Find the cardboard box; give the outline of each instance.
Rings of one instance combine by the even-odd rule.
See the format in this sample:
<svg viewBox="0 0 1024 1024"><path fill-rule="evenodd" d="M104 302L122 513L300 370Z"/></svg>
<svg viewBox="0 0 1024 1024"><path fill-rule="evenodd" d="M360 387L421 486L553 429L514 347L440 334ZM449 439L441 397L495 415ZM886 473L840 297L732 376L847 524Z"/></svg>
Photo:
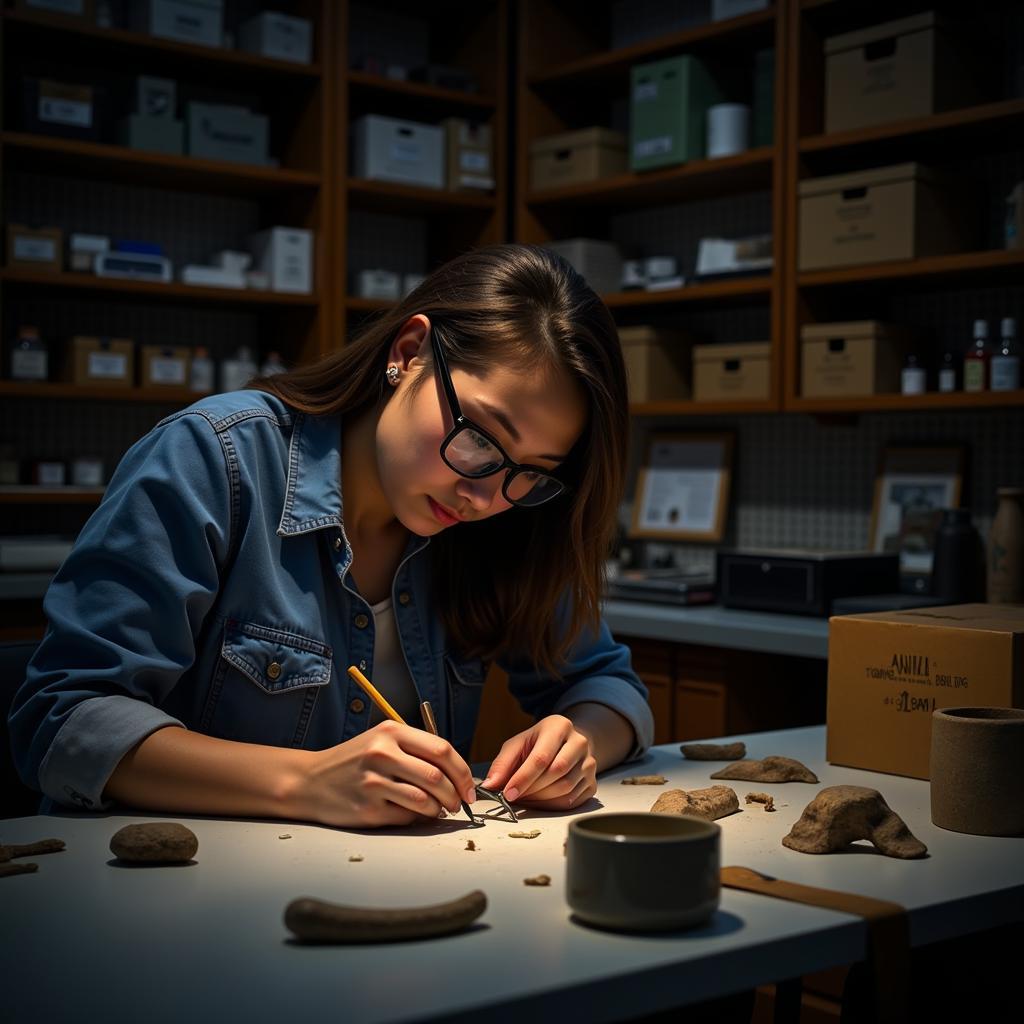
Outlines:
<svg viewBox="0 0 1024 1024"><path fill-rule="evenodd" d="M873 321L807 324L801 330L801 381L800 394L805 397L825 397L858 396L900 392L900 372L913 340L913 333L894 325Z"/></svg>
<svg viewBox="0 0 1024 1024"><path fill-rule="evenodd" d="M142 387L163 386L186 387L188 383L191 351L187 346L176 346L141 345L140 350L140 383Z"/></svg>
<svg viewBox="0 0 1024 1024"><path fill-rule="evenodd" d="M963 215L949 182L918 163L908 163L852 173L809 179L799 184L799 270L804 270L906 259L962 251L968 242L963 231Z"/></svg>
<svg viewBox="0 0 1024 1024"><path fill-rule="evenodd" d="M771 390L771 342L747 342L746 343L697 345L693 347L693 396L696 401L748 400L768 400Z"/></svg>
<svg viewBox="0 0 1024 1024"><path fill-rule="evenodd" d="M928 779L932 714L938 708L969 706L1024 707L1024 606L971 604L831 617L830 621L827 710L827 761L844 766Z"/></svg>
<svg viewBox="0 0 1024 1024"><path fill-rule="evenodd" d="M626 367L630 402L641 402L666 399L687 399L690 395L690 367L692 359L689 337L682 331L648 326L619 327L619 335Z"/></svg>
<svg viewBox="0 0 1024 1024"><path fill-rule="evenodd" d="M583 238L573 238L549 242L544 246L567 261L576 271L584 277L588 284L598 295L619 290L622 277L622 268L623 264L621 252L615 243L603 240Z"/></svg>
<svg viewBox="0 0 1024 1024"><path fill-rule="evenodd" d="M128 5L130 13L130 24L133 29L163 38L212 47L221 47L223 42L223 0L133 0Z"/></svg>
<svg viewBox="0 0 1024 1024"><path fill-rule="evenodd" d="M69 17L79 21L84 20L91 24L95 22L95 5L94 0L15 0L14 7L18 11L39 12Z"/></svg>
<svg viewBox="0 0 1024 1024"><path fill-rule="evenodd" d="M313 26L310 20L272 11L265 11L241 23L238 30L238 43L241 50L270 58L305 64L312 62Z"/></svg>
<svg viewBox="0 0 1024 1024"><path fill-rule="evenodd" d="M834 132L905 119L923 117L952 107L969 106L978 101L978 91L963 55L963 44L934 12L924 13L827 38L824 43L826 71L825 132Z"/></svg>
<svg viewBox="0 0 1024 1024"><path fill-rule="evenodd" d="M444 187L444 130L438 126L375 115L366 115L352 123L353 175L365 179L380 180L440 189Z"/></svg>
<svg viewBox="0 0 1024 1024"><path fill-rule="evenodd" d="M242 107L190 102L187 106L187 151L189 155L200 158L228 161L265 166L268 162L268 141L269 135L268 118Z"/></svg>
<svg viewBox="0 0 1024 1024"><path fill-rule="evenodd" d="M306 229L277 226L252 235L250 239L255 269L268 273L270 289L276 291L309 294L313 292L313 231Z"/></svg>
<svg viewBox="0 0 1024 1024"><path fill-rule="evenodd" d="M84 336L73 336L70 341L64 373L64 379L81 386L98 386L131 387L134 382L134 345L130 339Z"/></svg>
<svg viewBox="0 0 1024 1024"><path fill-rule="evenodd" d="M724 101L725 97L706 66L695 56L683 55L635 66L631 69L630 168L635 171L674 165L705 157L706 115L709 107Z"/></svg>
<svg viewBox="0 0 1024 1024"><path fill-rule="evenodd" d="M495 187L492 156L492 131L489 125L473 123L463 118L447 118L440 124L445 133L446 155L446 181L449 190L461 190L465 189L490 190Z"/></svg>
<svg viewBox="0 0 1024 1024"><path fill-rule="evenodd" d="M83 140L94 140L98 138L99 130L102 87L42 78L25 77L22 82L24 110L24 127L30 132Z"/></svg>
<svg viewBox="0 0 1024 1024"><path fill-rule="evenodd" d="M626 141L622 134L602 127L591 127L536 139L530 145L530 186L533 191L591 182L621 174L627 170Z"/></svg>
<svg viewBox="0 0 1024 1024"><path fill-rule="evenodd" d="M119 144L135 149L171 155L181 155L184 150L184 125L182 121L169 117L132 114L118 121L117 135Z"/></svg>
<svg viewBox="0 0 1024 1024"><path fill-rule="evenodd" d="M8 267L18 267L29 270L39 270L59 272L61 270L63 233L60 228L54 227L33 228L20 224L7 224L7 247L6 262Z"/></svg>

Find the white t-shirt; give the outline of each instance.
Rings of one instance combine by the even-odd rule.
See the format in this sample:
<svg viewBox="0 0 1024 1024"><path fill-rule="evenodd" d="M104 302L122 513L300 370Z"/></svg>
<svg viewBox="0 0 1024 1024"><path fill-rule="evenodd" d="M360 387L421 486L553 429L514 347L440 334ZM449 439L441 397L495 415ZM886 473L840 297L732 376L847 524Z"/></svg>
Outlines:
<svg viewBox="0 0 1024 1024"><path fill-rule="evenodd" d="M391 597L371 606L375 623L375 639L372 672L368 675L376 688L409 725L420 728L422 724L418 695L408 669L401 646ZM384 721L386 716L372 704L369 723L370 728Z"/></svg>

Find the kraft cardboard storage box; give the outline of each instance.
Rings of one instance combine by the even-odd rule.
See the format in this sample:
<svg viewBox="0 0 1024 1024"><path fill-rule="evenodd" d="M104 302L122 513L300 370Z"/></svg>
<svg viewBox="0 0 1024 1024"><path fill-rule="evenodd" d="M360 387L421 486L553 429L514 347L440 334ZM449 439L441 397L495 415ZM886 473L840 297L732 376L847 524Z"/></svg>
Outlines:
<svg viewBox="0 0 1024 1024"><path fill-rule="evenodd" d="M65 379L82 386L98 386L131 387L135 382L134 363L134 343L131 339L76 335L71 338L65 370Z"/></svg>
<svg viewBox="0 0 1024 1024"><path fill-rule="evenodd" d="M743 342L745 343L699 345L693 346L693 396L696 401L760 400L770 398L771 342Z"/></svg>
<svg viewBox="0 0 1024 1024"><path fill-rule="evenodd" d="M932 714L937 708L991 706L1024 707L1024 605L969 604L830 617L827 710L827 761L836 764L928 780Z"/></svg>
<svg viewBox="0 0 1024 1024"><path fill-rule="evenodd" d="M965 197L956 193L951 182L924 166L914 162L851 173L808 179L799 183L799 270L807 270L922 257L960 251L971 244L963 228L969 213L962 209Z"/></svg>
<svg viewBox="0 0 1024 1024"><path fill-rule="evenodd" d="M800 394L804 397L835 397L898 393L900 389L900 371L913 340L912 334L903 328L875 321L856 321L804 325L801 329L801 383Z"/></svg>
<svg viewBox="0 0 1024 1024"><path fill-rule="evenodd" d="M540 138L530 144L530 186L533 191L591 182L625 173L627 164L625 135L602 127L591 127Z"/></svg>
<svg viewBox="0 0 1024 1024"><path fill-rule="evenodd" d="M687 399L690 394L690 368L691 356L689 339L683 331L649 326L620 327L619 332L627 373L630 402L637 402L668 399Z"/></svg>

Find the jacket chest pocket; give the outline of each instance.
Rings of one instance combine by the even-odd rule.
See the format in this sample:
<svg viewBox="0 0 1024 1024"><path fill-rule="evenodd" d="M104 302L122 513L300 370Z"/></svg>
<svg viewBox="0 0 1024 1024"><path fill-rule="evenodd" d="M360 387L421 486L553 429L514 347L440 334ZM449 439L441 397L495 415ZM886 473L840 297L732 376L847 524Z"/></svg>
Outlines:
<svg viewBox="0 0 1024 1024"><path fill-rule="evenodd" d="M255 623L228 620L225 624L220 654L203 717L203 731L225 738L281 746L300 746L306 734L319 691L330 683L332 672L332 649L316 639Z"/></svg>
<svg viewBox="0 0 1024 1024"><path fill-rule="evenodd" d="M462 659L450 653L443 656L443 665L448 688L449 706L449 732L450 742L463 757L468 757L479 713L486 673L485 664L479 659Z"/></svg>

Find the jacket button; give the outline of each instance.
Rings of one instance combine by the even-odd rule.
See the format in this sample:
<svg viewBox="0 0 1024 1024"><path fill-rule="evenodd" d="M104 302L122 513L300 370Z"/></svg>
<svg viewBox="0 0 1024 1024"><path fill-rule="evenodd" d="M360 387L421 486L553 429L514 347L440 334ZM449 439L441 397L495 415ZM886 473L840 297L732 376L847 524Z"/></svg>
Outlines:
<svg viewBox="0 0 1024 1024"><path fill-rule="evenodd" d="M334 541L334 549L337 551L341 550L342 545L342 541L340 537L336 537Z"/></svg>
<svg viewBox="0 0 1024 1024"><path fill-rule="evenodd" d="M403 591L399 593L399 601L403 606L409 604L411 600L411 596L408 591Z"/></svg>
<svg viewBox="0 0 1024 1024"><path fill-rule="evenodd" d="M282 670L280 664L276 661L270 663L267 667L266 672L268 677L272 680L277 680L281 675Z"/></svg>
<svg viewBox="0 0 1024 1024"><path fill-rule="evenodd" d="M354 622L357 628L364 629L368 625L369 619L364 613L360 613L355 616Z"/></svg>
<svg viewBox="0 0 1024 1024"><path fill-rule="evenodd" d="M359 698L354 698L351 702L349 706L351 712L357 714L361 713L365 708L365 704L363 700Z"/></svg>

